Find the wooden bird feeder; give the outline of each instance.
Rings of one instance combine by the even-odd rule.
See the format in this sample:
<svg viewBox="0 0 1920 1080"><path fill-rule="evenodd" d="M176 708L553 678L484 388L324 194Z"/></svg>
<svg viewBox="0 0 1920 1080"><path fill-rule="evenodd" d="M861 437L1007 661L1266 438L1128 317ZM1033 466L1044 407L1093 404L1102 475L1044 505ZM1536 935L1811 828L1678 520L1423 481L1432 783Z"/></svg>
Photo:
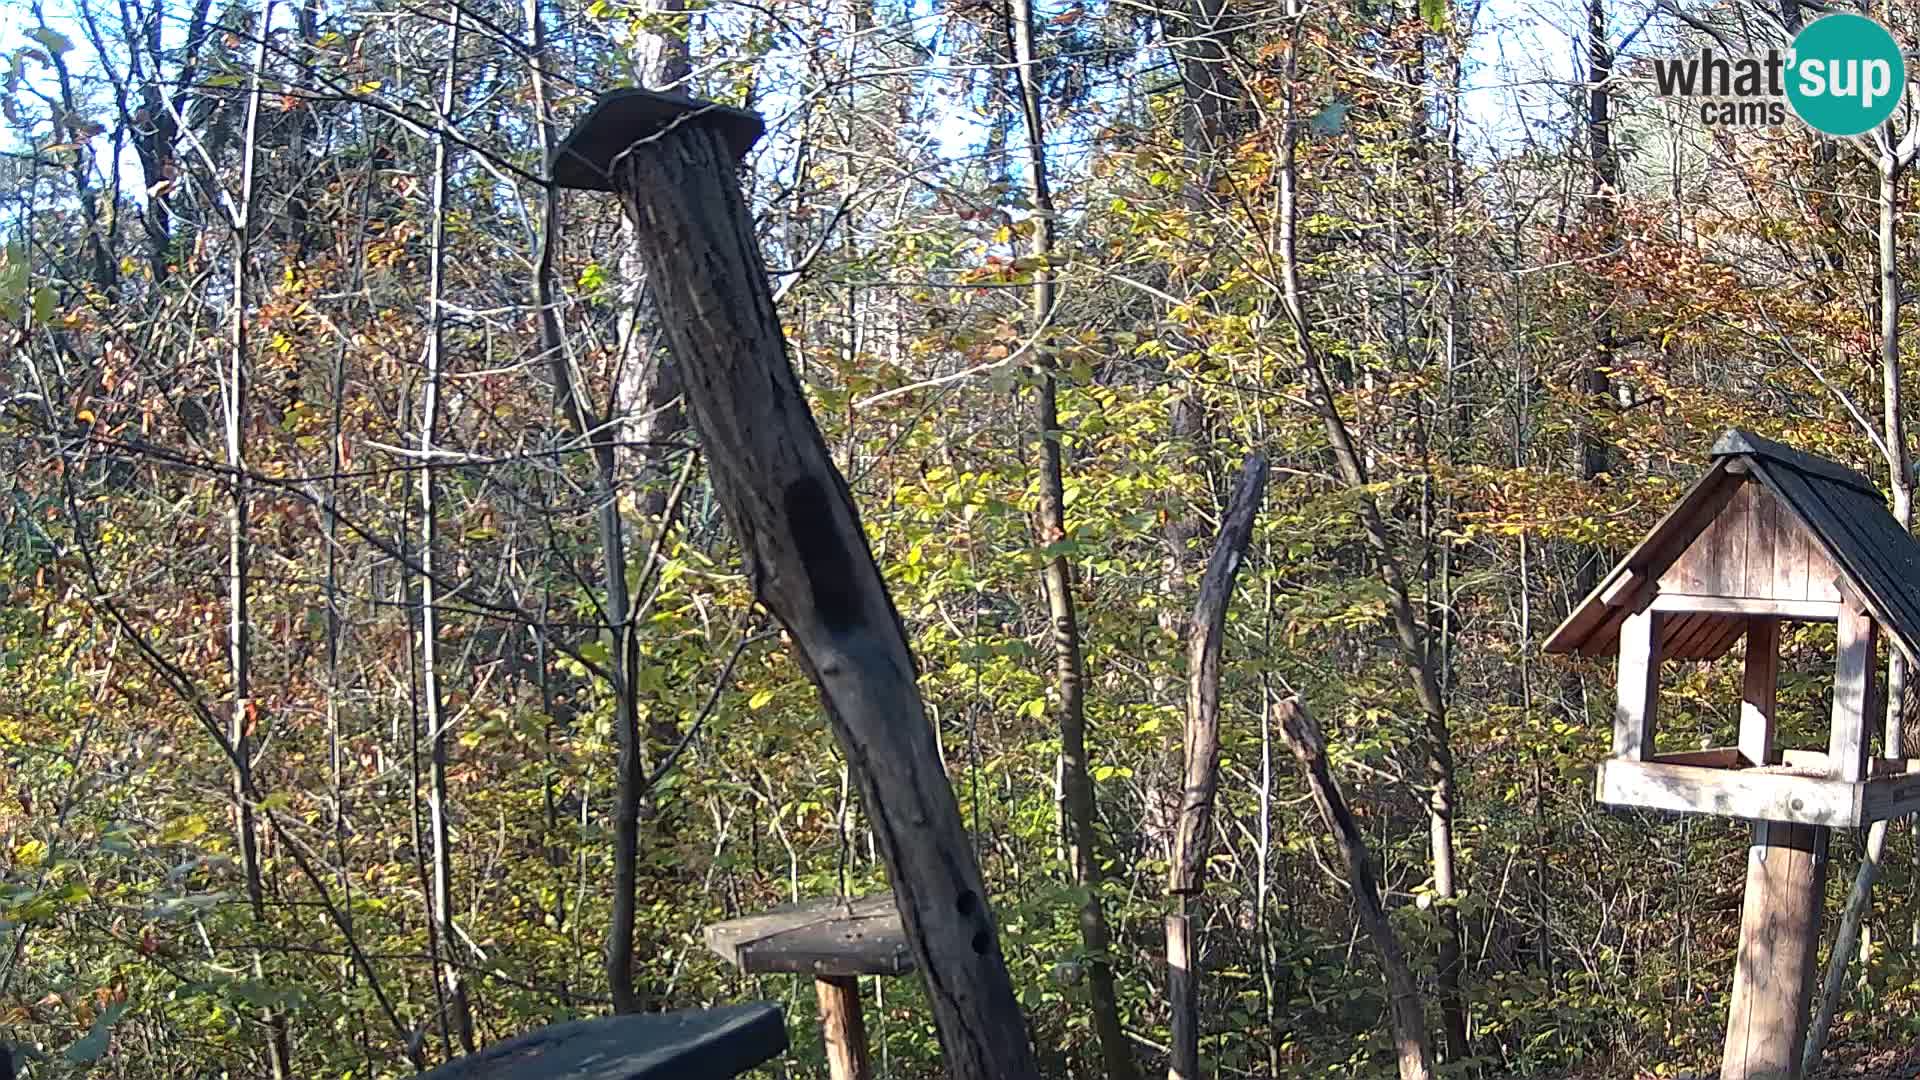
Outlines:
<svg viewBox="0 0 1920 1080"><path fill-rule="evenodd" d="M851 899L833 898L787 905L761 913L707 926L705 936L710 949L745 974L800 973L814 976L832 1080L868 1080L872 1074L857 979L863 975L902 975L914 971L913 957L891 892Z"/></svg>
<svg viewBox="0 0 1920 1080"><path fill-rule="evenodd" d="M1900 720L1890 717L1879 756L1870 756L1871 717L1882 708L1875 654L1881 635L1913 665L1920 659L1920 544L1892 517L1874 484L1851 469L1736 429L1714 446L1712 467L1547 639L1544 651L1595 656L1618 652L1613 754L1597 770L1597 799L1603 803L1749 819L1755 823L1722 1080L1798 1075L1818 937L1828 828L1860 826L1920 810L1920 760L1900 757ZM1736 746L1659 752L1655 742L1659 673L1664 660L1714 660L1746 641L1741 711ZM1776 687L1781 625L1796 622L1836 623L1837 647L1829 735L1824 749L1776 746Z"/></svg>

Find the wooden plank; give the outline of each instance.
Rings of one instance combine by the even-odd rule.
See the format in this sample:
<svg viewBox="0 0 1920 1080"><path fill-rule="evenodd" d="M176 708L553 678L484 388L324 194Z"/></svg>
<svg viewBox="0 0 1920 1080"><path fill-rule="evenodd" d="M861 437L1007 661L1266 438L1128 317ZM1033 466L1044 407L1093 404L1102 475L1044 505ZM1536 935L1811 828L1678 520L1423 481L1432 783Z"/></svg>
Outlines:
<svg viewBox="0 0 1920 1080"><path fill-rule="evenodd" d="M1799 1076L1819 934L1826 863L1827 829L1809 826L1759 823L1749 852L1740 941L1721 1074L1722 1080L1772 1080Z"/></svg>
<svg viewBox="0 0 1920 1080"><path fill-rule="evenodd" d="M1763 766L1772 763L1777 701L1777 679L1779 636L1779 621L1769 617L1754 617L1747 620L1746 632L1747 642L1743 671L1742 702L1739 726L1738 752L1750 764Z"/></svg>
<svg viewBox="0 0 1920 1080"><path fill-rule="evenodd" d="M1863 778L1868 747L1869 705L1874 696L1877 625L1863 609L1850 604L1838 622L1837 649L1828 752L1837 778L1856 782Z"/></svg>
<svg viewBox="0 0 1920 1080"><path fill-rule="evenodd" d="M1759 482L1751 482L1742 487L1749 509L1749 552L1745 596L1802 599L1805 593L1779 592L1776 574L1778 547L1787 538L1783 534L1777 500Z"/></svg>
<svg viewBox="0 0 1920 1080"><path fill-rule="evenodd" d="M1864 821L1890 820L1920 811L1920 773L1906 772L1901 774L1875 778L1865 782L1862 815Z"/></svg>
<svg viewBox="0 0 1920 1080"><path fill-rule="evenodd" d="M707 926L704 932L708 947L743 973L796 973L833 976L906 974L914 970L915 963L891 892L850 899L828 898L787 905L762 913Z"/></svg>
<svg viewBox="0 0 1920 1080"><path fill-rule="evenodd" d="M1729 617L1702 614L1695 616L1694 623L1683 636L1676 637L1672 648L1662 654L1671 658L1698 659L1704 654L1704 650L1715 640L1726 627Z"/></svg>
<svg viewBox="0 0 1920 1080"><path fill-rule="evenodd" d="M1750 616L1769 616L1797 621L1836 621L1840 615L1841 605L1838 600L1828 601L1787 600L1768 598L1730 597L1669 592L1663 589L1653 599L1649 606L1652 610L1671 613L1705 613Z"/></svg>
<svg viewBox="0 0 1920 1080"><path fill-rule="evenodd" d="M1596 783L1598 801L1606 804L1750 819L1851 827L1862 823L1863 785L1817 776L1803 776L1753 769L1730 770L1614 759L1601 763Z"/></svg>
<svg viewBox="0 0 1920 1080"><path fill-rule="evenodd" d="M815 983L825 1047L831 1080L872 1080L872 1071L857 978L850 976L817 977Z"/></svg>
<svg viewBox="0 0 1920 1080"><path fill-rule="evenodd" d="M1746 633L1744 620L1726 619L1720 623L1720 633L1702 649L1699 658L1703 660L1713 660L1725 655L1735 643L1743 639Z"/></svg>
<svg viewBox="0 0 1920 1080"><path fill-rule="evenodd" d="M1629 570L1615 578L1600 593L1601 602L1609 607L1627 607L1637 609L1640 605L1632 602L1639 591L1649 585L1650 581L1643 573L1637 570Z"/></svg>
<svg viewBox="0 0 1920 1080"><path fill-rule="evenodd" d="M1658 637L1662 659L1673 658L1673 651L1699 624L1701 617L1694 613L1684 613L1661 619L1659 623Z"/></svg>
<svg viewBox="0 0 1920 1080"><path fill-rule="evenodd" d="M1654 746L1654 722L1657 709L1658 681L1661 657L1657 625L1661 617L1653 610L1628 615L1622 624L1617 675L1617 693L1613 753L1614 758L1645 761L1652 757Z"/></svg>
<svg viewBox="0 0 1920 1080"><path fill-rule="evenodd" d="M1738 768L1743 764L1740 750L1732 746L1660 754L1653 759L1654 763L1724 769Z"/></svg>
<svg viewBox="0 0 1920 1080"><path fill-rule="evenodd" d="M714 1008L603 1017L545 1027L476 1052L418 1076L414 1080L536 1080L674 1080L689 1076L727 1078L738 1076L783 1053L788 1047L786 1026L779 1008L767 1002Z"/></svg>

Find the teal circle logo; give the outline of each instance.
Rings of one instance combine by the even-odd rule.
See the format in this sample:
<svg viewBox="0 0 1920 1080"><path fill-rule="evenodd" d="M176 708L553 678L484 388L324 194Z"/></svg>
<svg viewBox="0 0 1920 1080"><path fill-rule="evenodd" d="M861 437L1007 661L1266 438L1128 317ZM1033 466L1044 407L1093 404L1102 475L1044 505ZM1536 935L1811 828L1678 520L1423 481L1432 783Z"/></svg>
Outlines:
<svg viewBox="0 0 1920 1080"><path fill-rule="evenodd" d="M1906 83L1904 60L1892 34L1878 22L1860 15L1842 13L1825 16L1805 25L1793 40L1788 65L1787 96L1792 109L1807 124L1826 135L1843 136L1861 135L1886 122L1899 102Z"/></svg>

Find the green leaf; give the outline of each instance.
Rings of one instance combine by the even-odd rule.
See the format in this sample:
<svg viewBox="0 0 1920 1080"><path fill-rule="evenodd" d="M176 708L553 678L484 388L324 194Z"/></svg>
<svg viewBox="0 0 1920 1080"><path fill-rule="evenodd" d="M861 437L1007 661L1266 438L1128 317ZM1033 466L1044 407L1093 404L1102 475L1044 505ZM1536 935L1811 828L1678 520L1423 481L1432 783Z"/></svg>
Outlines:
<svg viewBox="0 0 1920 1080"><path fill-rule="evenodd" d="M52 320L56 306L56 294L50 287L41 286L33 289L31 305L34 321L44 325Z"/></svg>
<svg viewBox="0 0 1920 1080"><path fill-rule="evenodd" d="M70 1046L65 1052L65 1058L70 1062L78 1064L90 1063L101 1057L107 1049L110 1041L110 1029L129 1008L128 1002L112 1005L97 1016L87 1035Z"/></svg>
<svg viewBox="0 0 1920 1080"><path fill-rule="evenodd" d="M1442 31L1445 27L1448 15L1447 0L1420 0L1420 10L1422 18L1426 21L1430 28L1437 32Z"/></svg>
<svg viewBox="0 0 1920 1080"><path fill-rule="evenodd" d="M750 711L758 711L770 702L774 696L771 690L763 689L756 692L749 698L748 707Z"/></svg>
<svg viewBox="0 0 1920 1080"><path fill-rule="evenodd" d="M49 28L41 27L25 33L26 37L40 44L52 55L59 56L72 50L74 46L67 37Z"/></svg>

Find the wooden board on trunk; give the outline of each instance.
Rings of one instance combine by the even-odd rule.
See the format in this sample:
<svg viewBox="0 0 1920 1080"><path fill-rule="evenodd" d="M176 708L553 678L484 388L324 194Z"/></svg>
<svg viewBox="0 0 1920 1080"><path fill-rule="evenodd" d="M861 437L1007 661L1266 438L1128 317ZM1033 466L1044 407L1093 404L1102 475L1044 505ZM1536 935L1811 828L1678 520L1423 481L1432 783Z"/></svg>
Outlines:
<svg viewBox="0 0 1920 1080"><path fill-rule="evenodd" d="M880 893L857 898L829 898L786 905L770 911L711 925L704 930L709 948L744 973L799 973L823 976L898 975L913 972L914 963L892 893Z"/></svg>

